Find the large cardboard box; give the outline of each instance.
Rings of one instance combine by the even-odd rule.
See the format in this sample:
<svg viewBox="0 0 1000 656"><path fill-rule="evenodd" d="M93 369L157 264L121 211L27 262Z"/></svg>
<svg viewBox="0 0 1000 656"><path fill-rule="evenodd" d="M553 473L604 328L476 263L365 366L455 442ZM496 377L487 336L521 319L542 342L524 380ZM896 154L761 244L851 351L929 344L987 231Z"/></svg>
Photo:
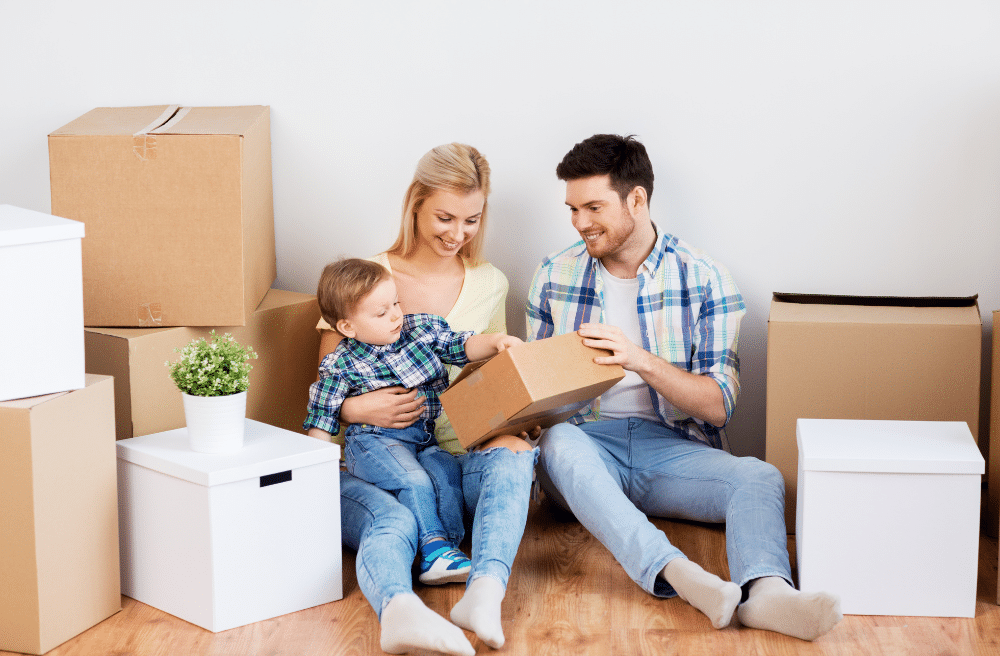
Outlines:
<svg viewBox="0 0 1000 656"><path fill-rule="evenodd" d="M217 632L327 603L342 598L339 472L339 446L263 424L246 419L245 446L239 453L203 454L190 451L186 428L118 442L123 594L214 632Z"/></svg>
<svg viewBox="0 0 1000 656"><path fill-rule="evenodd" d="M247 397L247 417L299 433L306 414L309 386L317 379L319 336L315 328L320 315L315 296L274 289L266 296L245 326L214 327L217 334L231 333L241 344L253 346L260 356L251 362L250 384ZM145 329L127 328L87 328L85 334L87 372L114 375L115 381L117 430L118 440L184 427L185 423L182 399L164 363L178 360L179 356L174 350L199 337L207 337L213 328L174 327Z"/></svg>
<svg viewBox="0 0 1000 656"><path fill-rule="evenodd" d="M0 649L41 655L116 613L121 607L120 589L113 383L110 377L87 375L80 390L0 403L0 581Z"/></svg>
<svg viewBox="0 0 1000 656"><path fill-rule="evenodd" d="M0 205L0 343L0 400L16 399L83 388L84 384L83 297L81 273L81 240L84 235L84 225L79 222L7 205Z"/></svg>
<svg viewBox="0 0 1000 656"><path fill-rule="evenodd" d="M981 484L985 463L965 422L878 421L803 419L797 422L799 456L796 538L798 577L802 591L828 591L840 595L842 611L847 614L956 617L975 617L977 583Z"/></svg>
<svg viewBox="0 0 1000 656"><path fill-rule="evenodd" d="M619 365L598 365L592 360L608 352L585 346L581 337L576 332L513 346L488 360L467 364L441 397L441 402L463 447L470 448L491 437L506 434L518 434L537 425L547 427L566 420L581 408L624 377L624 372Z"/></svg>
<svg viewBox="0 0 1000 656"><path fill-rule="evenodd" d="M795 504L798 450L795 444L795 422L799 419L870 419L967 422L974 438L979 436L980 368L982 364L982 323L976 298L917 298L842 296L774 293L767 329L767 411L766 460L780 470L785 480L785 525L790 533L795 525Z"/></svg>
<svg viewBox="0 0 1000 656"><path fill-rule="evenodd" d="M268 107L185 107L161 106L94 109L49 135L52 214L85 222L88 236L83 246L84 313L86 326L130 326L134 327L244 325L276 277Z"/></svg>
<svg viewBox="0 0 1000 656"><path fill-rule="evenodd" d="M966 421L974 437L978 437L982 327L976 298L916 298L809 295L775 293L772 300L768 326L766 460L782 471L786 489L786 526L790 533L794 523L797 469L796 421L801 418L937 421Z"/></svg>

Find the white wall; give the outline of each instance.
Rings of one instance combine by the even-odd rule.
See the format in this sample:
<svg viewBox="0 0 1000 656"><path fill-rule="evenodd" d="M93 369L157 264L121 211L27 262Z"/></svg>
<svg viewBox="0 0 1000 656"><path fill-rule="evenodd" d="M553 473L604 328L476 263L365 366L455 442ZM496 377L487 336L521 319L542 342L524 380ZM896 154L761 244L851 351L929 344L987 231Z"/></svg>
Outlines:
<svg viewBox="0 0 1000 656"><path fill-rule="evenodd" d="M322 265L339 254L369 254L385 248L396 234L401 197L418 157L435 144L457 140L474 144L488 156L494 172L488 255L511 281L508 318L512 332L523 335L522 311L527 285L539 259L575 239L553 167L574 143L596 132L635 133L648 145L657 175L652 210L658 224L711 253L732 270L749 303L741 343L744 391L730 434L736 453L763 456L766 324L771 291L922 295L980 295L985 341L991 335L992 310L1000 307L997 259L1000 225L1000 4L988 1L640 2L636 1L382 2L86 2L1 2L0 201L42 211L50 209L46 134L96 106L269 104L271 112L279 288L312 292Z"/></svg>

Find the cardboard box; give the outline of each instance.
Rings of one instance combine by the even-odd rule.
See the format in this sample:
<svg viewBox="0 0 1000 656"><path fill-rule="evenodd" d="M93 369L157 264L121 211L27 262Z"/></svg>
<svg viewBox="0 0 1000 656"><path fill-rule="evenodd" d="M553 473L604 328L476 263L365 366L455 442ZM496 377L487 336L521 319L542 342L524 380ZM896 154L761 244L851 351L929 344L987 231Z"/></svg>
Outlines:
<svg viewBox="0 0 1000 656"><path fill-rule="evenodd" d="M965 422L818 420L803 419L796 422L799 456L796 538L798 576L801 590L838 593L844 614L955 617L974 617L977 585L981 483L985 463Z"/></svg>
<svg viewBox="0 0 1000 656"><path fill-rule="evenodd" d="M339 446L247 419L244 449L233 454L201 454L190 450L186 428L118 442L123 594L214 632L221 631L342 599L339 470Z"/></svg>
<svg viewBox="0 0 1000 656"><path fill-rule="evenodd" d="M88 375L81 390L0 403L0 551L0 650L42 655L119 611L121 607L114 432L113 381L109 377Z"/></svg>
<svg viewBox="0 0 1000 656"><path fill-rule="evenodd" d="M796 420L802 418L943 421L966 421L974 437L978 435L982 327L976 298L902 298L775 294L772 300L768 326L766 460L777 467L784 476L786 491L786 528L793 530L797 473Z"/></svg>
<svg viewBox="0 0 1000 656"><path fill-rule="evenodd" d="M275 279L276 272L268 106L235 107L183 107L163 106L94 109L49 135L52 213L86 223L88 237L83 246L84 313L86 326L128 326L135 327L244 325Z"/></svg>
<svg viewBox="0 0 1000 656"><path fill-rule="evenodd" d="M623 378L625 373L619 365L597 365L592 360L609 352L584 346L581 337L574 332L512 347L487 360L467 364L441 397L441 402L463 447L468 448L497 435L516 434L539 425L544 428L566 420L584 406Z"/></svg>
<svg viewBox="0 0 1000 656"><path fill-rule="evenodd" d="M217 334L231 333L240 344L253 346L260 356L251 362L250 384L247 397L247 417L292 431L300 432L306 413L309 386L316 380L319 344L319 336L315 328L320 315L315 296L275 289L270 291L245 326L215 327ZM87 328L85 332L87 372L114 375L115 381L117 436L123 439L179 428L186 425L180 392L171 379L165 363L176 361L180 356L174 350L199 337L207 337L213 328L174 327L146 329L112 328Z"/></svg>
<svg viewBox="0 0 1000 656"><path fill-rule="evenodd" d="M84 225L78 222L7 205L0 205L0 312L4 318L0 322L0 401L79 389L84 386L83 311L81 240L84 235Z"/></svg>

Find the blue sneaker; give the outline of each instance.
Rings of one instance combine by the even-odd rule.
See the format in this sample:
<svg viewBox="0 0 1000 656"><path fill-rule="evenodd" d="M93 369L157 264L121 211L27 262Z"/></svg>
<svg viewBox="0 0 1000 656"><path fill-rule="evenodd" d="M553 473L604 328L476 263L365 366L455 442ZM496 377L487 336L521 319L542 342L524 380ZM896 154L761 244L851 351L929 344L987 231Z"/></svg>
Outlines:
<svg viewBox="0 0 1000 656"><path fill-rule="evenodd" d="M438 585L448 583L466 581L471 570L471 561L459 550L448 544L443 546L425 556L420 563L420 573L418 579L421 583L429 585Z"/></svg>

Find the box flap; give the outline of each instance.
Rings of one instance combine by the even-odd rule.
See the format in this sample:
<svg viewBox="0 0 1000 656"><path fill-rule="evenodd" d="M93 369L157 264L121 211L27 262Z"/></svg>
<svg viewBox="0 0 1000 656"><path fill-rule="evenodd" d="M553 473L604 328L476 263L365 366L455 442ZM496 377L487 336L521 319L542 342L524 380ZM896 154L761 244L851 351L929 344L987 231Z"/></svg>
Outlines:
<svg viewBox="0 0 1000 656"><path fill-rule="evenodd" d="M209 487L253 478L331 461L339 461L339 449L337 445L247 419L243 450L229 454L207 454L195 452L190 449L186 428L117 441L118 458L196 484ZM280 434L280 439L273 439L276 434Z"/></svg>
<svg viewBox="0 0 1000 656"><path fill-rule="evenodd" d="M823 322L829 323L902 324L981 325L976 295L968 297L888 297L784 293L774 291L770 310L769 323L800 323Z"/></svg>
<svg viewBox="0 0 1000 656"><path fill-rule="evenodd" d="M796 431L802 471L938 474L982 474L985 470L985 463L966 422L817 419L798 419Z"/></svg>
<svg viewBox="0 0 1000 656"><path fill-rule="evenodd" d="M193 135L243 135L255 125L270 109L266 106L230 106L228 107L208 107L182 108L166 123L149 131L154 134Z"/></svg>
<svg viewBox="0 0 1000 656"><path fill-rule="evenodd" d="M166 123L180 108L176 105L158 105L156 106L128 107L99 107L90 111L51 133L49 136L102 136L117 135L128 136L145 133Z"/></svg>
<svg viewBox="0 0 1000 656"><path fill-rule="evenodd" d="M10 246L70 239L80 239L84 237L85 227L82 222L71 220L44 213L8 205L0 205L0 246Z"/></svg>

